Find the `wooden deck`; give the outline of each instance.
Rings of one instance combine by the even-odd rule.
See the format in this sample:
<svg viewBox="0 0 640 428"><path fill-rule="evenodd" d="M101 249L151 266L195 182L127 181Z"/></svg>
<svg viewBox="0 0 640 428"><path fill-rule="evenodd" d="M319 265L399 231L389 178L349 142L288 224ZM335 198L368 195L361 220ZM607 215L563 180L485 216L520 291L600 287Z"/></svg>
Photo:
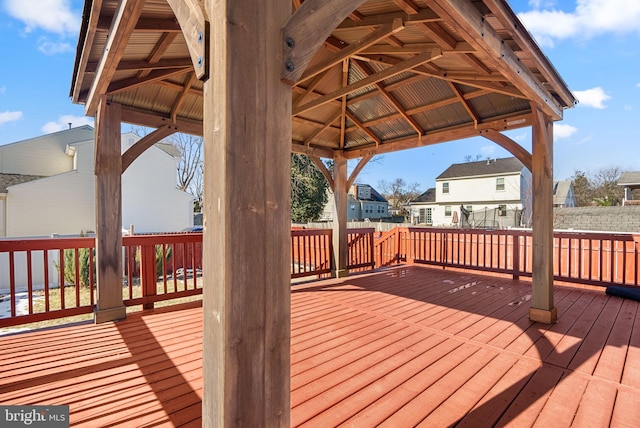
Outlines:
<svg viewBox="0 0 640 428"><path fill-rule="evenodd" d="M411 266L345 278L292 286L292 425L315 427L345 426L362 427L449 426L474 427L497 426L547 426L560 427L637 426L640 418L640 303L606 295L602 291L557 286L556 297L560 321L551 327L528 321L530 286L528 282L462 272ZM98 325L87 324L0 337L0 404L69 404L72 426L200 426L202 379L201 367L202 312L199 306L190 305L171 310L155 310L131 316L124 322Z"/></svg>

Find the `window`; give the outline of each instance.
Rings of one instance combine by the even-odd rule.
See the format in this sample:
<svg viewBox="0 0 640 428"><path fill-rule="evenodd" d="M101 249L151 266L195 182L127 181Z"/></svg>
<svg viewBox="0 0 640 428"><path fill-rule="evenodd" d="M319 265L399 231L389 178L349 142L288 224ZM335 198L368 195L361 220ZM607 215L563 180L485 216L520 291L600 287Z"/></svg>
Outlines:
<svg viewBox="0 0 640 428"><path fill-rule="evenodd" d="M450 217L452 214L452 207L450 206L445 206L445 217Z"/></svg>
<svg viewBox="0 0 640 428"><path fill-rule="evenodd" d="M472 205L468 205L464 207L466 208L465 209L470 212L474 211L472 209Z"/></svg>
<svg viewBox="0 0 640 428"><path fill-rule="evenodd" d="M505 205L499 205L498 208L498 216L506 216L507 212L507 206Z"/></svg>
<svg viewBox="0 0 640 428"><path fill-rule="evenodd" d="M419 210L419 214L418 223L421 224L432 224L432 208L422 208Z"/></svg>
<svg viewBox="0 0 640 428"><path fill-rule="evenodd" d="M444 193L448 194L449 192L449 184L448 182L444 182L442 186L442 193Z"/></svg>
<svg viewBox="0 0 640 428"><path fill-rule="evenodd" d="M505 189L505 184L504 177L501 177L496 179L496 191L504 191Z"/></svg>

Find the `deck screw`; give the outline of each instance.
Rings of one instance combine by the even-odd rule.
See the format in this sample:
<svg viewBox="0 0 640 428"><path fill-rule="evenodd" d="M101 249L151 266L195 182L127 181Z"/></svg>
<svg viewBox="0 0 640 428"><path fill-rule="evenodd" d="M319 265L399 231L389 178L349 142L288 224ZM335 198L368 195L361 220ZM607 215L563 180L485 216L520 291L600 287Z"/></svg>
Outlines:
<svg viewBox="0 0 640 428"><path fill-rule="evenodd" d="M203 39L203 32L199 32L198 39L198 43L202 43Z"/></svg>
<svg viewBox="0 0 640 428"><path fill-rule="evenodd" d="M285 40L286 40L286 43L289 48L293 48L295 45L295 40L291 37L287 36Z"/></svg>
<svg viewBox="0 0 640 428"><path fill-rule="evenodd" d="M294 71L295 67L293 63L289 61L288 60L285 64L285 66L286 70L290 72Z"/></svg>
<svg viewBox="0 0 640 428"><path fill-rule="evenodd" d="M203 63L203 59L202 56L199 56L197 61L198 67L202 67Z"/></svg>

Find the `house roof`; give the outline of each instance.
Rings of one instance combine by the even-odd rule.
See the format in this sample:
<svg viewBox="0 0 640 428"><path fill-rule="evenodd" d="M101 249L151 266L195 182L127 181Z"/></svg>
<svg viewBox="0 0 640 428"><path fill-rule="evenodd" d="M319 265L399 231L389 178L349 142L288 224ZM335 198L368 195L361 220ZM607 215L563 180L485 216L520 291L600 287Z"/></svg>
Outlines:
<svg viewBox="0 0 640 428"><path fill-rule="evenodd" d="M553 195L553 204L562 204L566 203L567 199L569 196L572 186L572 182L565 180L563 181L558 181L554 182Z"/></svg>
<svg viewBox="0 0 640 428"><path fill-rule="evenodd" d="M360 201L384 202L389 202L384 197L371 186L367 184L356 184L356 187L368 187L370 190L371 197L369 198L359 198L357 194L353 195L354 199Z"/></svg>
<svg viewBox="0 0 640 428"><path fill-rule="evenodd" d="M0 193L6 193L8 188L8 187L19 184L40 179L45 177L42 176L32 175L14 174L10 174L0 173Z"/></svg>
<svg viewBox="0 0 640 428"><path fill-rule="evenodd" d="M80 126L34 137L14 142L0 146L0 149L29 142L43 139L60 141L64 144L72 144L89 140L94 138L94 128L89 125Z"/></svg>
<svg viewBox="0 0 640 428"><path fill-rule="evenodd" d="M429 188L423 193L411 201L410 203L432 203L436 201L436 189L434 188Z"/></svg>
<svg viewBox="0 0 640 428"><path fill-rule="evenodd" d="M515 157L510 158L490 159L482 161L453 164L437 177L436 180L469 177L486 176L517 173L521 172L525 166Z"/></svg>
<svg viewBox="0 0 640 428"><path fill-rule="evenodd" d="M627 186L640 185L640 171L636 171L634 172L625 172L621 173L620 177L617 184L623 186Z"/></svg>
<svg viewBox="0 0 640 428"><path fill-rule="evenodd" d="M180 157L181 155L176 146L170 143L166 143L160 142L155 144L155 146L159 148L168 154L174 157Z"/></svg>
<svg viewBox="0 0 640 428"><path fill-rule="evenodd" d="M300 53L300 57L310 58L309 65L289 63L291 70L282 69L283 79L292 83L292 151L328 158L337 150L350 160L370 153L384 153L475 136L482 130L507 130L532 126L531 100L553 120L561 120L564 108L572 108L577 100L505 0L464 1L458 5L443 1L371 0L363 2L339 24L310 56ZM107 94L108 101L121 105L123 122L156 128L171 122L179 131L202 135L204 79L216 73L217 62L201 52L209 43L196 43L191 40L203 34L209 21L199 2L187 2L186 13L176 15L167 1L147 1L136 9L136 15L126 20L117 20L131 4L117 0L85 0L85 4L70 94L74 103L85 104L87 116L96 115L99 94ZM292 25L312 13L315 2L294 1ZM310 48L291 35L291 50ZM283 31L310 31L301 25ZM191 31L181 32L187 22ZM302 75L288 76L299 71Z"/></svg>

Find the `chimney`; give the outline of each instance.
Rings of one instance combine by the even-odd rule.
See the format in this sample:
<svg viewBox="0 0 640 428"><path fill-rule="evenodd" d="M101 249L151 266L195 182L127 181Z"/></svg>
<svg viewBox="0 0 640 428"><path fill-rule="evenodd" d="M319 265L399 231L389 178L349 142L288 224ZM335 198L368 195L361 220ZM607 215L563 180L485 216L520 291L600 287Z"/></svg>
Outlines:
<svg viewBox="0 0 640 428"><path fill-rule="evenodd" d="M68 123L69 129L69 131L72 127L72 123L70 122Z"/></svg>

